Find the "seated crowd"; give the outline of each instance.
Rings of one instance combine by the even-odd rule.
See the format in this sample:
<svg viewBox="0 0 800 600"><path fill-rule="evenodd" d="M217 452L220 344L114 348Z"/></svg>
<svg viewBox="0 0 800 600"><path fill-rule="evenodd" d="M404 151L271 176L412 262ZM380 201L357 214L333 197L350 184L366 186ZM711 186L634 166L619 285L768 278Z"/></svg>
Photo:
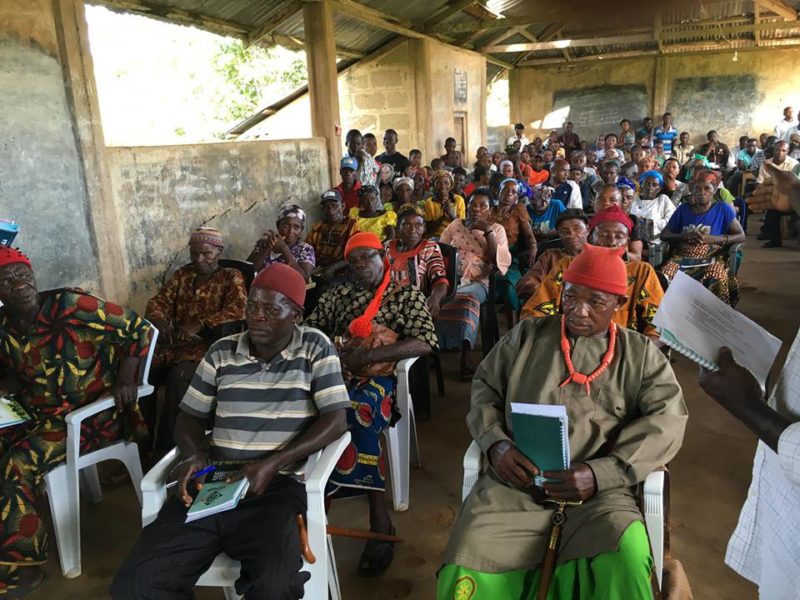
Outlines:
<svg viewBox="0 0 800 600"><path fill-rule="evenodd" d="M143 462L149 465L176 445L184 458L177 472L177 492L141 534L111 586L113 598L185 598L220 551L242 563L236 591L248 598L302 598L301 541L294 515L305 512L305 492L295 473L305 458L350 430L351 440L328 481L329 499L364 493L369 500L369 531L381 535L367 541L357 568L361 576L380 576L393 561L395 529L385 499L386 462L379 438L398 418L395 402L397 361L450 350L460 352L460 377L473 383L468 428L492 467L478 481L459 514L438 575L438 597L520 598L539 583L551 511L539 502L545 497L574 501L551 586L594 598L649 598L652 559L632 488L679 452L687 415L681 392L652 322L670 280L681 269L733 306L740 296L730 250L745 239L746 191L769 176L765 162L790 171L798 164L788 155L800 140L743 137L735 154L710 131L707 143L695 149L666 112L657 128L648 117L636 132L628 119L590 145L568 124L544 138L527 139L519 123L502 152L480 147L471 166L449 137L442 154L425 165L420 150L401 155L395 130L384 131L382 153L356 129L347 133L340 184L320 195L321 220L312 224L302 207L287 203L247 256L252 273L219 265L225 242L219 230L200 226L188 236L190 263L172 273L141 315L76 289L38 291L30 261L20 251L0 246L0 333L1 395L13 394L31 413L33 421L1 430L3 497L0 590L22 596L39 583L49 547L39 492L44 475L65 460L66 415L104 395L114 394L115 407L84 423L80 446L91 450L123 438L141 442ZM573 469L543 475L555 480L533 488L538 468L514 446L508 406L531 399L568 406ZM250 482L250 495L236 509L188 524L184 522L194 489L191 477L209 465ZM472 362L483 319L495 319L497 304L506 314L510 331L478 367ZM155 327L159 332L150 380L162 393L137 399L137 379ZM781 217L768 214L765 232L774 237L775 219Z"/></svg>

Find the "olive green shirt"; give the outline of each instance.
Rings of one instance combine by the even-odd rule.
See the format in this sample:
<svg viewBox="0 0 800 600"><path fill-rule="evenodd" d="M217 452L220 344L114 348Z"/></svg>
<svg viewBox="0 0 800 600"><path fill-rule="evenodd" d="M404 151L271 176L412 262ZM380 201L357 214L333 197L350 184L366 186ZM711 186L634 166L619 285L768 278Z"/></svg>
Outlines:
<svg viewBox="0 0 800 600"><path fill-rule="evenodd" d="M466 420L469 430L485 454L498 440L514 439L509 411L511 402L566 405L569 419L569 440L572 463L584 462L590 466L597 481L597 494L582 505L568 508L559 551L558 564L578 558L589 558L603 552L614 551L624 530L633 522L642 519L635 497L636 486L652 471L672 460L680 448L688 415L681 390L668 360L648 338L634 331L618 327L615 355L607 370L591 384L590 396L582 385L558 386L569 376L560 349L560 316L523 321L501 340L481 364L473 380L471 408ZM541 563L551 528L552 505L536 505L530 494L507 485L490 469L481 476L461 508L444 557L444 562L493 573L517 569L536 569ZM589 375L599 366L608 346L608 336L575 338L571 355L575 371Z"/></svg>

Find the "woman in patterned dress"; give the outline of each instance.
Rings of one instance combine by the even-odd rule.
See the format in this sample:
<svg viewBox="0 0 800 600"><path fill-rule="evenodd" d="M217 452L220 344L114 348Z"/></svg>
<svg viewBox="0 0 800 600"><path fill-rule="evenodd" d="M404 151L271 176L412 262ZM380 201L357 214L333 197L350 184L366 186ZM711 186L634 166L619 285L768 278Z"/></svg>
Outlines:
<svg viewBox="0 0 800 600"><path fill-rule="evenodd" d="M298 205L288 204L281 208L277 222L277 232L270 230L265 231L262 237L256 244L247 260L252 262L257 272L272 263L277 262L289 265L299 271L304 277L308 281L316 263L314 249L310 244L302 241L302 233L304 229L306 218L305 212Z"/></svg>

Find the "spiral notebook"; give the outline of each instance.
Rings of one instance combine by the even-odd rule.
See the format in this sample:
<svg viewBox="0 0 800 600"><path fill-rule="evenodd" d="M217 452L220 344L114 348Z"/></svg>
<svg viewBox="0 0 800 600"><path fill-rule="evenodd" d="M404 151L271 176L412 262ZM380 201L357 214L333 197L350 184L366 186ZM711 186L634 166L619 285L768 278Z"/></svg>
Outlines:
<svg viewBox="0 0 800 600"><path fill-rule="evenodd" d="M730 348L736 361L752 372L764 389L770 369L781 346L781 341L752 320L729 306L693 278L680 271L674 276L653 320L664 344L710 370L718 369L717 362L720 348L726 346Z"/></svg>
<svg viewBox="0 0 800 600"><path fill-rule="evenodd" d="M511 416L514 440L516 445L542 472L564 470L570 468L570 455L568 417L565 406L521 403L511 403ZM538 487L548 480L538 475L535 479L535 483Z"/></svg>

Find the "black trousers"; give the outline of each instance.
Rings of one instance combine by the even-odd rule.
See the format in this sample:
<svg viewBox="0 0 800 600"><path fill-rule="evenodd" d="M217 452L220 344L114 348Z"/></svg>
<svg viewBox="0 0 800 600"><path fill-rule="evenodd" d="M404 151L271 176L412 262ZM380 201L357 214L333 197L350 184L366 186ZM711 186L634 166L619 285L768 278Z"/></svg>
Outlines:
<svg viewBox="0 0 800 600"><path fill-rule="evenodd" d="M791 213L768 209L765 215L764 226L764 230L769 236L769 241L775 244L782 244L781 221L782 216L791 215Z"/></svg>
<svg viewBox="0 0 800 600"><path fill-rule="evenodd" d="M192 598L194 584L221 552L242 563L240 576L235 585L237 592L248 600L295 600L303 597L303 588L310 574L301 571L302 561L299 533L295 514L306 512L306 496L304 486L290 478L278 475L263 496L243 499L235 509L188 523L184 523L187 510L176 497L169 497L155 521L143 529L130 554L117 573L111 585L110 592L113 600L188 600Z"/></svg>

